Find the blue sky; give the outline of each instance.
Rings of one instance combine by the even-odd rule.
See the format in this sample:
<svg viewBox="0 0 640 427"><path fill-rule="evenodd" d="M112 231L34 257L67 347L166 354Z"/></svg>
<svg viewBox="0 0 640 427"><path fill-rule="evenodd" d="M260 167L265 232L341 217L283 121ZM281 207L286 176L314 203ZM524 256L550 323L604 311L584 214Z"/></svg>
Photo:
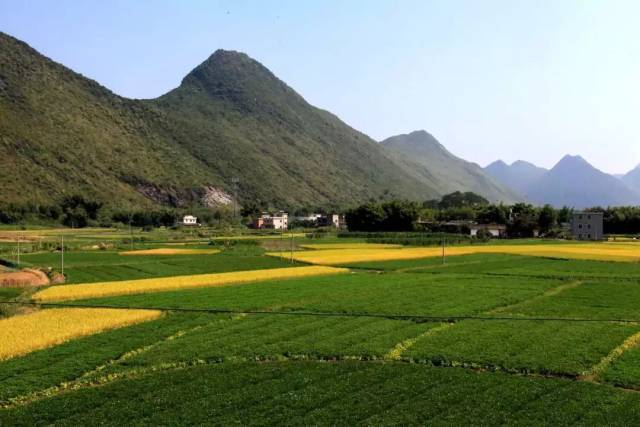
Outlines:
<svg viewBox="0 0 640 427"><path fill-rule="evenodd" d="M138 98L154 98L180 84L181 78L218 48L241 50L261 62L313 104L332 111L349 124L378 140L417 129L427 129L455 154L484 165L498 158L511 162L521 158L549 168L565 154L580 154L596 166L610 173L626 172L640 162L640 0L569 0L317 1L144 1L40 1L0 0L0 30L22 39L47 56L103 84L120 95Z"/></svg>

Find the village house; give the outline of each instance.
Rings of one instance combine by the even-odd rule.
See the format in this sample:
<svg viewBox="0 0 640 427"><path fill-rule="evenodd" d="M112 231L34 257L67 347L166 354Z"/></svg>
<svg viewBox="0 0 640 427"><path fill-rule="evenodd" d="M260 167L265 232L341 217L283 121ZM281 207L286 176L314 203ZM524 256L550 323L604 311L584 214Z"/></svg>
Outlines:
<svg viewBox="0 0 640 427"><path fill-rule="evenodd" d="M288 229L288 213L283 211L279 211L273 215L264 211L261 216L253 221L253 228L262 229Z"/></svg>
<svg viewBox="0 0 640 427"><path fill-rule="evenodd" d="M344 216L337 214L331 214L327 215L321 215L316 221L318 226L331 227L340 228L344 228L346 223Z"/></svg>
<svg viewBox="0 0 640 427"><path fill-rule="evenodd" d="M198 225L196 216L188 215L183 216L182 225L187 226L196 226Z"/></svg>
<svg viewBox="0 0 640 427"><path fill-rule="evenodd" d="M506 237L506 233L507 229L506 225L498 224L470 224L469 227L471 236L475 238L480 230L486 230L492 237L497 238L501 238Z"/></svg>
<svg viewBox="0 0 640 427"><path fill-rule="evenodd" d="M581 211L573 213L571 225L571 233L574 238L580 240L603 240L604 236L603 229L603 224L604 214L601 212L584 212Z"/></svg>
<svg viewBox="0 0 640 427"><path fill-rule="evenodd" d="M304 216L299 216L295 217L295 220L299 222L308 222L317 223L322 216L322 214L314 213Z"/></svg>

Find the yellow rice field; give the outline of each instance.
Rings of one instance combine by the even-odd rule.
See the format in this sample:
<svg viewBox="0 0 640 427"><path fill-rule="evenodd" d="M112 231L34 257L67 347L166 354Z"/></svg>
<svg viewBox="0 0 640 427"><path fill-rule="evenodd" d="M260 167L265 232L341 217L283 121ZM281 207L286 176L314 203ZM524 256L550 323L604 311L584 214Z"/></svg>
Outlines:
<svg viewBox="0 0 640 427"><path fill-rule="evenodd" d="M348 269L320 266L307 266L303 267L282 268L246 271L167 277L163 278L143 279L123 281L103 282L87 284L53 286L35 293L33 299L40 302L61 301L144 293L219 286L242 284L250 282L336 274L348 272Z"/></svg>
<svg viewBox="0 0 640 427"><path fill-rule="evenodd" d="M211 240L215 241L238 240L253 240L276 239L296 237L304 237L306 233L283 233L281 234L253 235L229 236L220 236L212 237Z"/></svg>
<svg viewBox="0 0 640 427"><path fill-rule="evenodd" d="M156 248L154 249L148 249L138 250L119 252L119 255L132 256L155 255L192 255L211 254L215 254L221 251L214 249L200 249L170 248Z"/></svg>
<svg viewBox="0 0 640 427"><path fill-rule="evenodd" d="M61 308L42 310L23 315L0 319L0 360L4 360L63 343L72 339L93 334L110 329L114 329L141 322L155 319L161 316L161 312L154 310L141 310L90 308Z"/></svg>
<svg viewBox="0 0 640 427"><path fill-rule="evenodd" d="M371 243L330 243L326 244L303 244L298 246L307 249L321 250L328 249L373 249L396 248L401 248L403 245L395 244Z"/></svg>
<svg viewBox="0 0 640 427"><path fill-rule="evenodd" d="M603 243L591 243L589 244L547 244L525 245L484 245L447 247L445 251L446 255L450 256L485 253L498 253L570 259L580 259L631 262L640 262L640 247L627 244ZM302 262L321 265L341 265L362 262L416 259L422 258L437 257L442 255L442 248L436 247L404 247L406 248L356 249L334 249L294 252L293 259ZM268 254L274 256L288 256L284 253L277 252Z"/></svg>

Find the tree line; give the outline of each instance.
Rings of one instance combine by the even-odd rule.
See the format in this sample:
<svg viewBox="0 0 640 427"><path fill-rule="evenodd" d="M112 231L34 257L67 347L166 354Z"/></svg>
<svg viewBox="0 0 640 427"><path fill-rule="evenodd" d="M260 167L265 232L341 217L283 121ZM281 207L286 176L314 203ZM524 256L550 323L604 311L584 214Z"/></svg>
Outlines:
<svg viewBox="0 0 640 427"><path fill-rule="evenodd" d="M480 224L498 224L506 226L508 235L512 237L531 237L536 232L549 237L564 237L566 233L566 225L570 223L574 210L569 207L555 208L549 205L538 207L528 203L517 203L512 205L500 204L492 204L481 196L471 192L455 192L444 196L438 200L431 200L420 203L404 200L377 201L373 200L349 210L346 214L347 227L351 231L373 232L380 231L419 231L468 233L468 223L473 222ZM604 232L608 234L640 234L640 207L615 207L603 208L595 207L587 210L597 212L604 212Z"/></svg>
<svg viewBox="0 0 640 427"><path fill-rule="evenodd" d="M211 225L227 225L234 221L232 208L224 207L213 209L196 206L188 209L160 208L138 209L117 208L106 206L100 201L77 195L73 195L65 198L57 204L47 205L27 204L23 205L11 204L0 205L0 224L27 224L62 225L73 228L96 227L109 227L130 225L136 227L149 228L165 226L170 227L175 225L181 220L183 215L188 214L196 215L200 223Z"/></svg>

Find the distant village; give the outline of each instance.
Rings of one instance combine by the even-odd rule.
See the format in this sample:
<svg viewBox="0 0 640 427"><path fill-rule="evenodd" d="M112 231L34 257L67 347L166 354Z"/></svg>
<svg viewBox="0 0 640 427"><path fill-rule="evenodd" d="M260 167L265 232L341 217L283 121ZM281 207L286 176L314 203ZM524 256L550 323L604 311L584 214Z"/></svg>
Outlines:
<svg viewBox="0 0 640 427"><path fill-rule="evenodd" d="M589 240L596 241L604 239L604 214L600 212L592 212L578 211L572 213L571 221L567 223L562 223L561 227L577 240ZM452 232L464 230L471 237L509 238L508 229L505 224L480 224L474 221L450 221L439 224L442 229ZM344 214L326 214L315 213L304 216L292 216L293 224L306 228L321 227L330 227L339 230L348 229ZM286 230L290 228L289 215L284 211L279 211L272 213L263 211L260 216L254 219L250 225L252 229L273 230ZM184 215L181 225L189 227L200 226L195 215ZM536 228L531 231L534 238L540 237L540 230ZM431 221L417 221L426 226L433 224Z"/></svg>

